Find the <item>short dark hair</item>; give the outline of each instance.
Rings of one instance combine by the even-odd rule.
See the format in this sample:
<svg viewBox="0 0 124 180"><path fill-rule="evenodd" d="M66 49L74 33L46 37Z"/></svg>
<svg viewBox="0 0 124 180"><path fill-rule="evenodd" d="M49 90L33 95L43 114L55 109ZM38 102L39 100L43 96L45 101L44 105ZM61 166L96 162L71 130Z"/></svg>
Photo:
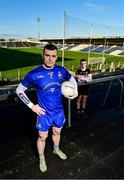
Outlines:
<svg viewBox="0 0 124 180"><path fill-rule="evenodd" d="M50 43L48 45L47 43L44 47L43 52L44 55L45 49L50 50L56 50L57 52L57 48L54 44Z"/></svg>
<svg viewBox="0 0 124 180"><path fill-rule="evenodd" d="M86 61L87 63L87 60L86 59L82 59L81 58L80 63Z"/></svg>

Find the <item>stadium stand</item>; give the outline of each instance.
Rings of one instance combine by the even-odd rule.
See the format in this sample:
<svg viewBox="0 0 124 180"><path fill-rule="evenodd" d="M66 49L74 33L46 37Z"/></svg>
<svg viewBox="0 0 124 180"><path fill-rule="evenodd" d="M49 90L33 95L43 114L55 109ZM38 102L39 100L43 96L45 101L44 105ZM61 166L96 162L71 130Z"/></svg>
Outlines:
<svg viewBox="0 0 124 180"><path fill-rule="evenodd" d="M56 44L57 48L60 49L64 46L61 44Z"/></svg>
<svg viewBox="0 0 124 180"><path fill-rule="evenodd" d="M102 53L103 52L105 47L103 46L105 45L100 45L98 46L97 46L93 49L91 49L91 52L100 53Z"/></svg>
<svg viewBox="0 0 124 180"><path fill-rule="evenodd" d="M69 44L67 49L65 50L70 50L77 45L72 44Z"/></svg>
<svg viewBox="0 0 124 180"><path fill-rule="evenodd" d="M103 52L104 48L104 46L102 45L96 45L89 51L94 52L100 53Z"/></svg>
<svg viewBox="0 0 124 180"><path fill-rule="evenodd" d="M113 46L104 52L107 54L114 54L115 55L121 53L122 49L122 46L118 46L114 45ZM115 54L115 52L116 52L116 53Z"/></svg>
<svg viewBox="0 0 124 180"><path fill-rule="evenodd" d="M93 45L89 45L85 48L84 48L81 50L79 50L83 52L87 52L92 49L93 49L94 46Z"/></svg>
<svg viewBox="0 0 124 180"><path fill-rule="evenodd" d="M112 46L108 45L110 46L107 45L105 46L101 44L102 45L94 45L82 44L76 45L78 44L66 44L64 48L66 50L74 51L89 52L89 51L93 53L103 53L103 52L107 54L116 55L123 55L122 48L123 47L119 46L114 45ZM62 50L63 50L63 46L61 49L60 47L63 45L59 45L59 48L57 49Z"/></svg>
<svg viewBox="0 0 124 180"><path fill-rule="evenodd" d="M119 55L124 55L124 51L118 54Z"/></svg>
<svg viewBox="0 0 124 180"><path fill-rule="evenodd" d="M67 50L68 49L68 45L66 43L64 46L64 50ZM59 50L63 50L63 47L59 49Z"/></svg>
<svg viewBox="0 0 124 180"><path fill-rule="evenodd" d="M86 44L81 44L77 45L77 43L75 46L70 49L70 51L79 51L84 48L88 47L88 45Z"/></svg>
<svg viewBox="0 0 124 180"><path fill-rule="evenodd" d="M92 38L94 39L86 38L71 38L65 39L65 48L63 49L71 51L76 51L89 52L89 48L90 50L90 52L99 53L103 53L105 51L106 54L121 55L123 56L124 55L123 50L124 52L124 38L122 37L107 37L106 39L106 43L105 43L105 39L104 37L102 38ZM40 41L43 43L44 42L48 42L48 43L52 42L57 45L58 43L59 45L59 49L62 50L63 50L62 43L63 45L63 39L45 39ZM68 47L73 44L75 45L72 47ZM105 44L106 44L105 48L104 45ZM92 41L91 42L91 43L88 42ZM90 49L89 47L90 45Z"/></svg>
<svg viewBox="0 0 124 180"><path fill-rule="evenodd" d="M26 47L36 47L36 46L41 44L41 42L26 41L18 40L9 40L5 41L0 41L0 47L5 48L20 48L23 47L21 48Z"/></svg>

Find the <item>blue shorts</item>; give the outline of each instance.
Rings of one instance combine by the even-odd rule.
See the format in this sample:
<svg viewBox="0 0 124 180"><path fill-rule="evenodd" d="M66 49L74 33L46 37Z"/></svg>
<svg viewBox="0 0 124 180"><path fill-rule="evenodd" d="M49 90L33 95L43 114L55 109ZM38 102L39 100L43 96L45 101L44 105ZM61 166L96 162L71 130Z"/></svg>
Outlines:
<svg viewBox="0 0 124 180"><path fill-rule="evenodd" d="M59 128L60 128L64 125L65 121L65 116L63 111L59 112L61 113L57 113L53 115L44 115L38 116L37 122L36 124L36 128L40 131L48 131L51 126L53 126Z"/></svg>

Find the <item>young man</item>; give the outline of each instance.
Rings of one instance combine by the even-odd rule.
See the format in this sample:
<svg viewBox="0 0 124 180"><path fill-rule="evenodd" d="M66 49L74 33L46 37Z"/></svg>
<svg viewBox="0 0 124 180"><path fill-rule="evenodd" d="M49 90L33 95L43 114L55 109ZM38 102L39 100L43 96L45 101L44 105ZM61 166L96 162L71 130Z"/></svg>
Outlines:
<svg viewBox="0 0 124 180"><path fill-rule="evenodd" d="M55 45L51 44L47 44L44 48L43 53L43 57L44 63L40 66L28 73L25 77L21 82L17 88L16 91L17 94L24 103L34 112L38 115L37 123L36 124L36 128L38 129L39 135L38 139L37 140L37 147L39 155L39 165L41 172L43 172L47 171L47 168L44 154L45 146L45 141L48 135L49 128L52 127L53 152L54 154L58 155L61 159L65 160L67 157L59 148L60 138L60 134L63 126L65 122L65 118L62 105L62 100L61 85L64 79L68 80L74 84L75 88L75 93L71 96L70 96L66 98L73 99L78 96L77 88L77 84L73 76L63 67L59 66L55 64L57 59L57 49ZM35 86L38 99L38 104L33 104L30 99L29 99L25 93L25 89L26 91L31 85Z"/></svg>
<svg viewBox="0 0 124 180"><path fill-rule="evenodd" d="M88 87L90 86L86 85L83 85L85 86L79 86L78 91L79 94L77 98L77 115L80 116L82 114L84 114L86 106L86 103L88 95ZM92 75L90 73L90 69L87 68L87 63L86 59L81 59L80 62L80 68L78 69L76 75L77 73L77 77L78 81L87 82L92 80Z"/></svg>

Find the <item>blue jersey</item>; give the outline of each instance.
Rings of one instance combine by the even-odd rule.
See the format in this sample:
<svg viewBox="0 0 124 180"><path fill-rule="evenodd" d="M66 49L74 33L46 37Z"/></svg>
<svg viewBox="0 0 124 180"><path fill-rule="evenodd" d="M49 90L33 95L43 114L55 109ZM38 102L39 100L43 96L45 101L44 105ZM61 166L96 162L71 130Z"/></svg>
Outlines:
<svg viewBox="0 0 124 180"><path fill-rule="evenodd" d="M71 78L71 74L63 67L57 65L53 65L55 66L51 69L47 69L42 66L37 67L37 68L29 72L21 82L23 85L24 86L28 88L32 85L36 86L35 87L38 99L38 104L43 108L46 110L46 114L51 115L58 113L61 111L62 111L62 100L61 85L63 81L63 79L69 80Z"/></svg>

